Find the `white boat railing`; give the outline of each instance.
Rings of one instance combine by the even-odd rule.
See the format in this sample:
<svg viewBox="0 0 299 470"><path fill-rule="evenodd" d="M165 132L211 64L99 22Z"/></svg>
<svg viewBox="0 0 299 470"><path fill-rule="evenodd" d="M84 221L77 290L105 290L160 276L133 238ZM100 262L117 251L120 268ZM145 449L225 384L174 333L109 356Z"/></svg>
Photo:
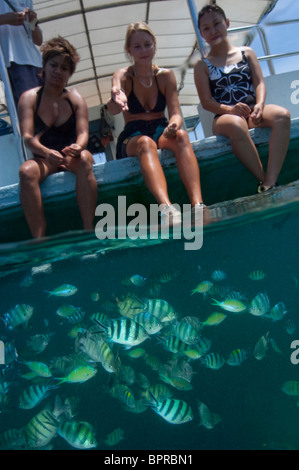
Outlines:
<svg viewBox="0 0 299 470"><path fill-rule="evenodd" d="M242 32L247 31L249 32L247 40L248 43L251 43L256 32L259 36L261 44L264 54L264 56L258 57L258 61L266 60L268 65L270 74L274 76L275 72L272 60L275 59L284 57L288 57L299 54L299 51L289 52L278 54L270 54L270 50L265 31L261 24L252 24L254 25L241 26L233 28L229 28L228 31L229 34ZM193 25L197 40L198 46L201 56L205 56L207 51L205 42L202 37L199 30L198 25L198 13L195 5L194 0L187 0ZM285 24L284 22L280 22L274 23L273 21L270 26ZM292 23L299 22L299 19L296 18L291 21Z"/></svg>

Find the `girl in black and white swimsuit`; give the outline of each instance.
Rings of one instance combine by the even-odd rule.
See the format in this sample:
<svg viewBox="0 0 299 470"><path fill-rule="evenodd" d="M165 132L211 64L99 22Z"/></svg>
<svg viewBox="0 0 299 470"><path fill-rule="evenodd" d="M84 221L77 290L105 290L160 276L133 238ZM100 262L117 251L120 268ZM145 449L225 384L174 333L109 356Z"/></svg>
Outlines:
<svg viewBox="0 0 299 470"><path fill-rule="evenodd" d="M204 6L198 16L198 25L202 36L211 48L207 57L200 60L194 68L194 78L201 103L203 108L214 113L213 130L214 134L228 137L231 141L233 151L237 157L255 177L258 181L258 192L269 190L275 186L287 152L290 132L290 114L288 110L277 105L265 104L266 94L266 89L261 69L254 51L248 47L240 48L232 46L228 40L227 33L229 22L223 10L216 4ZM264 170L256 148L247 130L254 127L271 127L271 133L269 147L269 157L267 171Z"/></svg>

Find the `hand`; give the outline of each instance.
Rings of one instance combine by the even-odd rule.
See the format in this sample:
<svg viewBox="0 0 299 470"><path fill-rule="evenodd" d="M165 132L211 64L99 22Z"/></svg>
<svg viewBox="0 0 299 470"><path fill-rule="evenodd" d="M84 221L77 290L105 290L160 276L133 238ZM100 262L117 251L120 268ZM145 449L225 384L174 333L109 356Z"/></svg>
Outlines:
<svg viewBox="0 0 299 470"><path fill-rule="evenodd" d="M72 157L73 158L80 157L82 151L82 147L80 144L74 143L69 146L65 147L62 151L62 153L66 156Z"/></svg>
<svg viewBox="0 0 299 470"><path fill-rule="evenodd" d="M174 138L176 137L176 133L178 128L176 123L170 123L165 129L163 133L163 135L167 138Z"/></svg>
<svg viewBox="0 0 299 470"><path fill-rule="evenodd" d="M28 7L27 12L27 21L30 23L36 20L37 20L37 15L35 11L31 10Z"/></svg>
<svg viewBox="0 0 299 470"><path fill-rule="evenodd" d="M252 120L252 121L255 125L259 124L262 120L263 110L263 105L258 103L254 106L254 108L250 116Z"/></svg>
<svg viewBox="0 0 299 470"><path fill-rule="evenodd" d="M50 150L49 154L47 156L48 161L53 165L54 165L59 168L62 169L66 170L67 168L66 164L65 163L63 155L59 152L55 150Z"/></svg>
<svg viewBox="0 0 299 470"><path fill-rule="evenodd" d="M240 102L231 107L231 111L230 114L232 114L240 116L245 118L249 118L250 116L251 111L250 107L247 104Z"/></svg>
<svg viewBox="0 0 299 470"><path fill-rule="evenodd" d="M19 26L24 24L26 17L24 12L10 12L6 14L5 19L5 24L11 25L14 26Z"/></svg>
<svg viewBox="0 0 299 470"><path fill-rule="evenodd" d="M127 98L127 97L123 90L116 87L112 87L111 92L111 97L112 101L120 106L122 111L128 111Z"/></svg>

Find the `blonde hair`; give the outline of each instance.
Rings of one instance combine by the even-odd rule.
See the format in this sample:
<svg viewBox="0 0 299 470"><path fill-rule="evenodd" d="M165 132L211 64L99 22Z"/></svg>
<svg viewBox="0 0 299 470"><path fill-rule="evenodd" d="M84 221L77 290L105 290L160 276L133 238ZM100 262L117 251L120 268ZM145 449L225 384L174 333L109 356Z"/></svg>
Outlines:
<svg viewBox="0 0 299 470"><path fill-rule="evenodd" d="M129 56L129 52L128 51L130 47L132 35L136 32L145 32L150 35L154 43L154 47L156 51L156 38L154 34L147 24L144 22L135 22L137 23L132 23L128 26L125 39L125 46L124 46L126 54Z"/></svg>

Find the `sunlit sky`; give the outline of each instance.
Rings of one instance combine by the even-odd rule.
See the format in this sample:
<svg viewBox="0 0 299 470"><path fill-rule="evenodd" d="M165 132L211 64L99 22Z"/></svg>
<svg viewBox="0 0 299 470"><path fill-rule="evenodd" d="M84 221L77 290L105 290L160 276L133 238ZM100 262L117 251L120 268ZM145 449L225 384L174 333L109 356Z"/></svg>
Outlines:
<svg viewBox="0 0 299 470"><path fill-rule="evenodd" d="M264 30L269 47L269 54L278 54L299 51L299 0L279 0L274 8L261 23ZM299 54L288 58L280 58L275 60L274 63L275 73L280 73L291 70L299 70ZM259 57L265 55L265 54L258 38L255 38L251 45L251 46ZM269 74L265 62L261 63L264 73ZM272 24L277 23L285 22L289 22L285 24Z"/></svg>

